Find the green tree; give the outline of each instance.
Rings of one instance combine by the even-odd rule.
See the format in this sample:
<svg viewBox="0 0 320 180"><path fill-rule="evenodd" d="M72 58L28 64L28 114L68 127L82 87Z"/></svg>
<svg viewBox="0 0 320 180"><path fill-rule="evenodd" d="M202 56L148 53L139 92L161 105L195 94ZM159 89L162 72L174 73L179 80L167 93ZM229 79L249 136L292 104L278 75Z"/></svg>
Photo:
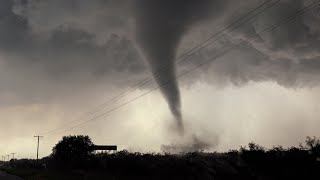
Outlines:
<svg viewBox="0 0 320 180"><path fill-rule="evenodd" d="M92 148L93 144L89 136L77 135L79 136L64 136L61 141L58 142L53 148L53 152L52 154L53 158L60 160L83 160L88 159L89 156L93 154L93 150Z"/></svg>

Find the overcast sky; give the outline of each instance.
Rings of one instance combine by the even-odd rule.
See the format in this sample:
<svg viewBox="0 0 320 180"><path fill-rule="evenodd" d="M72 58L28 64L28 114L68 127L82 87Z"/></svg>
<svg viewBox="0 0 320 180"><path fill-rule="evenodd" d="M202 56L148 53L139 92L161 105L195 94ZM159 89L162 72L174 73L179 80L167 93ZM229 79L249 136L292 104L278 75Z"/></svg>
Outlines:
<svg viewBox="0 0 320 180"><path fill-rule="evenodd" d="M320 104L320 12L319 5L304 14L270 32L262 34L255 40L234 49L229 53L177 79L174 77L191 69L221 52L251 37L311 4L314 0L249 0L244 3L234 0L166 0L160 1L130 0L1 0L0 7L0 154L4 155L15 152L18 158L35 158L36 140L33 136L57 129L67 128L109 111L153 89L167 79L173 79L172 87L154 91L106 115L75 128L46 136L40 142L40 156L49 155L53 146L64 135L84 134L90 136L95 144L116 144L122 149L145 152L179 148L187 149L194 145L213 151L226 151L232 148L237 149L251 141L270 147L280 144L286 146L297 145L304 140L306 136L320 136ZM82 115L132 87L137 83L150 76L162 65L168 65L189 50L263 3L268 2L259 8L261 13L206 47L159 78L143 85L117 101L83 119L78 119ZM177 132L176 112L180 109L179 102L185 131L183 136Z"/></svg>

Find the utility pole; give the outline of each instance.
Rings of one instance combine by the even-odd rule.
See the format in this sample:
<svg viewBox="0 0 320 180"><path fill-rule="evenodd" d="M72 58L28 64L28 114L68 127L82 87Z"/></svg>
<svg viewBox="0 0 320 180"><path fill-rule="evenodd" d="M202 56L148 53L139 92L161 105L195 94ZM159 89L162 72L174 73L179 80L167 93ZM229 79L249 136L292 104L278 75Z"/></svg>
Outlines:
<svg viewBox="0 0 320 180"><path fill-rule="evenodd" d="M14 155L17 153L11 153L12 155L12 159L14 159Z"/></svg>
<svg viewBox="0 0 320 180"><path fill-rule="evenodd" d="M6 156L8 156L8 161L10 161L10 154Z"/></svg>
<svg viewBox="0 0 320 180"><path fill-rule="evenodd" d="M42 136L36 135L38 136L33 136L37 138L37 163L38 161L39 147L39 139L43 137L44 136Z"/></svg>

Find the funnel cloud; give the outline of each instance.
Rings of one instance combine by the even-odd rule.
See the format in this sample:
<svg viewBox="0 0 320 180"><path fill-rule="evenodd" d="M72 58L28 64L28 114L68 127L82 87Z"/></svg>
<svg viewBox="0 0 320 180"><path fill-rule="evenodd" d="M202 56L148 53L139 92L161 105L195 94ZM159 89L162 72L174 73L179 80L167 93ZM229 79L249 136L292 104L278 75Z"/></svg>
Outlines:
<svg viewBox="0 0 320 180"><path fill-rule="evenodd" d="M154 77L168 103L170 109L177 122L178 127L180 132L183 133L183 125L181 111L181 104L180 93L176 77L175 64L176 53L179 42L184 34L194 23L204 19L208 16L211 9L212 1L208 0L196 1L198 0L177 0L179 1L165 0L160 1L154 0L142 0L137 2L136 10L137 30L137 41L145 56L149 64Z"/></svg>

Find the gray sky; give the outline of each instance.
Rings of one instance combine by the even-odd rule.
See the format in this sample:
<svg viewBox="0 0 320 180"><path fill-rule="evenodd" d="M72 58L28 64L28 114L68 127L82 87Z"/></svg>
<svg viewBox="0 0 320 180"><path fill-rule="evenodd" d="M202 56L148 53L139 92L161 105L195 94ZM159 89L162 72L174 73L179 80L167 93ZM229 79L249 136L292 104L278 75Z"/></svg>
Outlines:
<svg viewBox="0 0 320 180"><path fill-rule="evenodd" d="M259 0L249 0L242 4L235 0L203 0L199 4L193 0L162 1L161 5L153 7L152 3L145 4L143 0L72 0L68 1L62 0L1 0L0 5L0 145L0 154L18 153L18 158L35 156L36 140L33 135L68 126L69 122L98 106L152 74L151 53L168 46L155 43L163 40L173 46L172 53L176 58L264 2ZM320 23L320 6L271 32L263 34L256 40L238 48L214 62L206 65L176 80L181 94L181 110L186 134L182 137L176 133L176 124L166 101L170 102L169 90L155 91L101 118L71 130L45 137L41 143L41 156L47 156L53 146L63 135L76 134L88 134L96 144L114 144L133 151L159 151L166 147L188 148L201 140L208 150L224 151L244 145L251 141L270 147L280 144L287 146L296 145L304 140L306 136L320 136L319 125L320 106L318 102L320 97ZM193 56L188 61L178 64L174 73L179 75L220 52L246 39L314 2L310 0L282 0L256 17ZM122 104L156 87L156 82L152 81L98 112L81 120L87 120ZM152 42L151 48L144 47ZM164 59L158 64L166 64Z"/></svg>

